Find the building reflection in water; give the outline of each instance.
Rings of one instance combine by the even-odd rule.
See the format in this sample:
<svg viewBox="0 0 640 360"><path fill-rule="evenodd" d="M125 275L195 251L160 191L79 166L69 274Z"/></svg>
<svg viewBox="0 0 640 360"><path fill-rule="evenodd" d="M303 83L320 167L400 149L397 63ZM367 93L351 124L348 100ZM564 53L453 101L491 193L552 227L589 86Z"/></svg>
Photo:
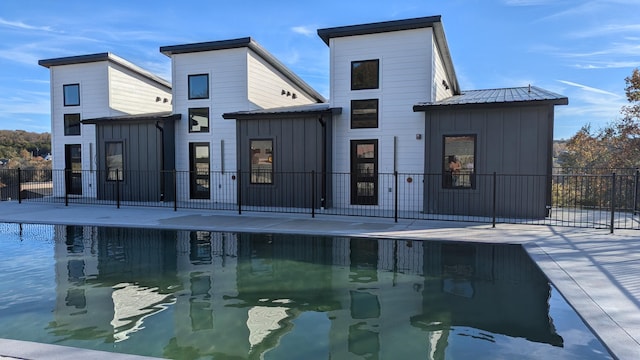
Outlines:
<svg viewBox="0 0 640 360"><path fill-rule="evenodd" d="M550 285L519 246L281 235L218 233L213 232L57 226L55 243L57 298L54 319L47 330L64 341L89 340L123 344L123 348L149 345L144 334L160 327L163 331L154 333L153 343L160 344L160 356L171 357L282 358L284 353L292 358L308 356L312 350L315 358L418 358L443 359L445 351L451 344L452 328L468 328L479 341L492 341L495 334L524 338L532 342L563 346L562 338L556 333L549 315Z"/></svg>

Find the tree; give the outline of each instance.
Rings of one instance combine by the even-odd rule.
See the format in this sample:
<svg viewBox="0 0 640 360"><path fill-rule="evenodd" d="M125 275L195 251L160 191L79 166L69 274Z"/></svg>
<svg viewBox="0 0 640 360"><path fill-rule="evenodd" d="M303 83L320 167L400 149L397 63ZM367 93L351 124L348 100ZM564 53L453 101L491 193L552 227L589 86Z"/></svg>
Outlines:
<svg viewBox="0 0 640 360"><path fill-rule="evenodd" d="M631 169L640 167L640 69L636 68L631 75L625 78L625 94L630 105L623 106L620 112L622 116L596 132L592 132L590 125L583 126L579 132L567 141L566 151L560 155L559 161L565 169L573 168L606 169Z"/></svg>

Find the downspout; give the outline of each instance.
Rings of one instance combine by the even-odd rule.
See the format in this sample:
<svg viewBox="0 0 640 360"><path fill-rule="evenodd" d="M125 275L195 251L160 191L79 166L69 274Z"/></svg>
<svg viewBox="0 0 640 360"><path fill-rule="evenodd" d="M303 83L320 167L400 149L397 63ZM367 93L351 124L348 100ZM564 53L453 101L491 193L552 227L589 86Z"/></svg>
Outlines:
<svg viewBox="0 0 640 360"><path fill-rule="evenodd" d="M321 114L318 119L318 120L322 127L322 144L321 165L322 169L321 184L321 209L325 209L326 205L326 195L327 190L326 185L327 184L326 177L328 176L327 171L327 162L326 155L327 145L326 147L327 139L326 122L323 118L323 115Z"/></svg>
<svg viewBox="0 0 640 360"><path fill-rule="evenodd" d="M165 163L164 159L165 153L164 128L160 126L159 121L156 121L155 127L160 131L161 138L160 145L161 149L160 160L160 197L160 201L163 202L165 198Z"/></svg>

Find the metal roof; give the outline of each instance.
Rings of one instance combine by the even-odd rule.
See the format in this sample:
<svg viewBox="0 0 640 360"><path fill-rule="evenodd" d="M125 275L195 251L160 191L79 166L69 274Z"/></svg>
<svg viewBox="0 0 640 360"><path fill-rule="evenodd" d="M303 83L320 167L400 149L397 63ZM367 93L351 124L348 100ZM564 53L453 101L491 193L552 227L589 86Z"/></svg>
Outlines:
<svg viewBox="0 0 640 360"><path fill-rule="evenodd" d="M170 112L148 113L132 115L123 115L108 117L104 117L88 119L83 119L81 122L84 124L92 124L112 122L146 122L164 120L168 120L172 121L181 119L181 114L173 114L169 111Z"/></svg>
<svg viewBox="0 0 640 360"><path fill-rule="evenodd" d="M213 51L240 48L246 47L250 49L299 87L318 102L321 103L327 102L325 98L303 80L294 73L250 37L244 37L244 38L207 42L194 43L160 47L160 52L167 56L171 57L172 55L198 52Z"/></svg>
<svg viewBox="0 0 640 360"><path fill-rule="evenodd" d="M297 106L283 107L268 109L263 109L248 111L242 111L222 114L223 118L228 119L241 119L256 118L267 115L290 115L290 116L302 114L322 114L326 113L337 114L342 114L342 107L332 107L327 103L323 103L321 104L313 104Z"/></svg>
<svg viewBox="0 0 640 360"><path fill-rule="evenodd" d="M454 95L459 93L459 85L446 39L440 15L423 17L400 20L371 23L321 29L316 30L318 34L328 46L331 38L346 37L351 36L375 34L388 32L410 30L424 28L432 28L434 33L436 44L440 52L444 66L448 75L447 79L452 88Z"/></svg>
<svg viewBox="0 0 640 360"><path fill-rule="evenodd" d="M568 97L534 86L521 87L477 90L462 91L460 95L455 95L450 97L433 103L425 102L414 105L413 111L425 111L431 108L449 106L462 106L479 105L508 104L519 103L523 104L540 103L546 103L556 105L568 105Z"/></svg>
<svg viewBox="0 0 640 360"><path fill-rule="evenodd" d="M110 52L105 52L103 53L99 53L75 56L63 57L39 60L38 64L44 67L49 68L55 66L71 65L96 62L107 61L113 62L162 85L171 90L171 83L168 81L148 71L143 69L132 63Z"/></svg>

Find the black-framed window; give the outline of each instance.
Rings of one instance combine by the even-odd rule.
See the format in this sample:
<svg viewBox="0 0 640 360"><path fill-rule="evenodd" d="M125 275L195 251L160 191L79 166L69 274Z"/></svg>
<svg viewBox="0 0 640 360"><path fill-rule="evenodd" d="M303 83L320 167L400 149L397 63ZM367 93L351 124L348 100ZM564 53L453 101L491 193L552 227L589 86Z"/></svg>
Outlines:
<svg viewBox="0 0 640 360"><path fill-rule="evenodd" d="M189 149L190 155L190 194L192 199L210 199L210 143L190 143Z"/></svg>
<svg viewBox="0 0 640 360"><path fill-rule="evenodd" d="M188 100L199 99L209 99L209 74L196 74L194 75L188 75Z"/></svg>
<svg viewBox="0 0 640 360"><path fill-rule="evenodd" d="M64 84L63 87L63 96L64 106L80 106L80 95L79 84Z"/></svg>
<svg viewBox="0 0 640 360"><path fill-rule="evenodd" d="M378 99L368 99L366 100L351 100L351 129L362 128L378 128Z"/></svg>
<svg viewBox="0 0 640 360"><path fill-rule="evenodd" d="M76 114L64 114L64 136L70 136L81 135L81 131L80 114L74 113Z"/></svg>
<svg viewBox="0 0 640 360"><path fill-rule="evenodd" d="M351 90L375 89L379 89L379 59L372 60L356 61L351 62Z"/></svg>
<svg viewBox="0 0 640 360"><path fill-rule="evenodd" d="M209 132L209 110L208 106L203 108L189 108L188 112L189 124L189 132Z"/></svg>
<svg viewBox="0 0 640 360"><path fill-rule="evenodd" d="M273 184L273 139L257 139L255 140L250 140L251 168L250 181L251 184Z"/></svg>
<svg viewBox="0 0 640 360"><path fill-rule="evenodd" d="M469 135L443 135L443 187L461 189L475 188L476 143L477 138L474 133Z"/></svg>
<svg viewBox="0 0 640 360"><path fill-rule="evenodd" d="M111 141L109 142L105 142L105 161L106 167L107 181L117 181L115 180L124 181L124 145L122 141Z"/></svg>

